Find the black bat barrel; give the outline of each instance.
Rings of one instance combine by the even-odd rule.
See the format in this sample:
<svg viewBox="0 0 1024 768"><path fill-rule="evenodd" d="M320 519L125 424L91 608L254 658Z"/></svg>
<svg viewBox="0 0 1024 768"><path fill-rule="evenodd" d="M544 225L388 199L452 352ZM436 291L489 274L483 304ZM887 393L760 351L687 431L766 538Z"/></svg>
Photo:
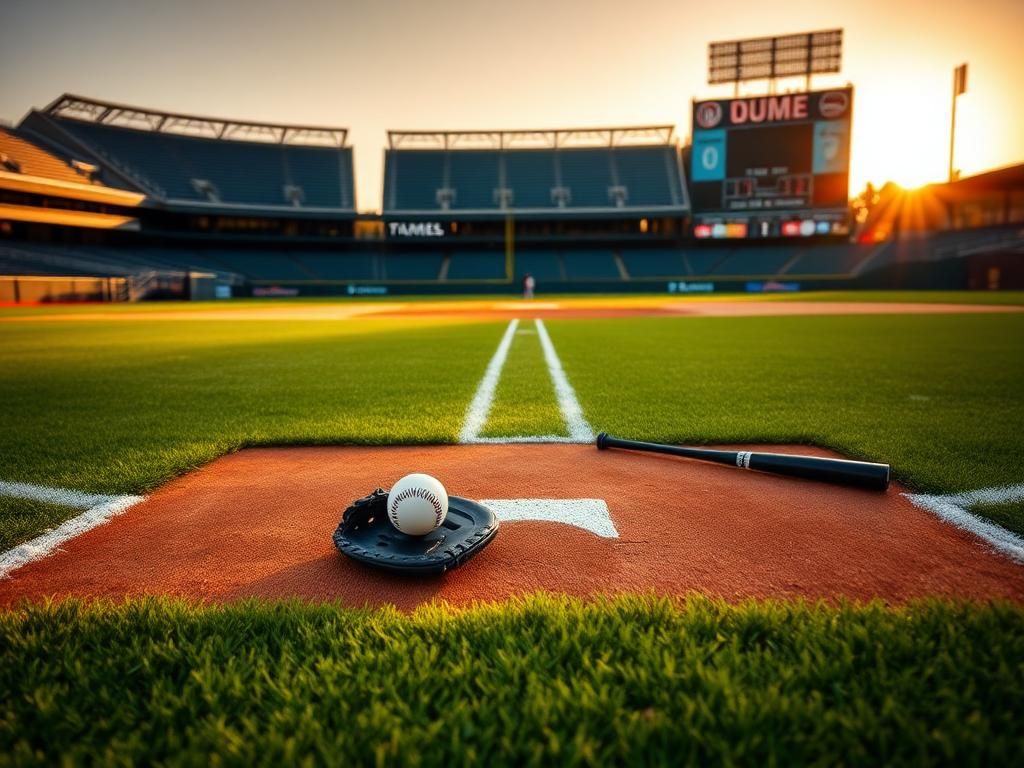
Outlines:
<svg viewBox="0 0 1024 768"><path fill-rule="evenodd" d="M719 463L746 469L752 469L770 473L875 490L887 490L890 478L890 466L886 464L807 456L758 452L717 450L643 442L616 438L602 432L597 438L597 449L618 448L659 453Z"/></svg>

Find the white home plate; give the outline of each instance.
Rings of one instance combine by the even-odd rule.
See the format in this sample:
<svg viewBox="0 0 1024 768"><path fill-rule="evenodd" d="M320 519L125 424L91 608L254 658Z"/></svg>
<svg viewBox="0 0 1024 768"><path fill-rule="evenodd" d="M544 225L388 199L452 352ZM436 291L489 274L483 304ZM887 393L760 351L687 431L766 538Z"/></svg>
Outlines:
<svg viewBox="0 0 1024 768"><path fill-rule="evenodd" d="M497 500L481 500L481 504L491 509L501 522L532 520L561 523L574 526L591 532L603 538L618 538L618 533L611 519L608 507L603 499L499 499Z"/></svg>

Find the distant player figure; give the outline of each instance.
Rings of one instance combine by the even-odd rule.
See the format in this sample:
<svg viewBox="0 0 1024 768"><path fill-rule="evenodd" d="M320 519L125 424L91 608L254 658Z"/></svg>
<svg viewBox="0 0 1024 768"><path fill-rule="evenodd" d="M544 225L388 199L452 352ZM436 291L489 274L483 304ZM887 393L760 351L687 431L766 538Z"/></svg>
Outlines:
<svg viewBox="0 0 1024 768"><path fill-rule="evenodd" d="M536 282L531 273L527 273L524 277L523 282L523 295L524 299L534 299L534 294Z"/></svg>

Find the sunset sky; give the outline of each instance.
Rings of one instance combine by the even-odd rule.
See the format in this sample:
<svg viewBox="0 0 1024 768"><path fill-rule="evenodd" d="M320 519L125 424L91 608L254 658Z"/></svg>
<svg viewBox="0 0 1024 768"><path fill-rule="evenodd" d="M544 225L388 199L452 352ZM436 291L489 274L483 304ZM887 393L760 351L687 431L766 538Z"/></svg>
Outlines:
<svg viewBox="0 0 1024 768"><path fill-rule="evenodd" d="M947 163L952 69L969 61L969 86L959 105L957 165L966 174L1024 161L1024 2L1016 0L906 2L902 0L718 2L571 0L518 0L514 3L444 0L435 2L284 0L4 0L0 21L0 118L13 122L65 91L160 109L242 119L348 126L355 151L359 209L376 209L380 200L382 155L386 129L506 129L675 124L681 139L688 135L690 99L731 95L731 89L705 84L708 41L843 27L846 31L843 74L815 79L815 88L852 82L856 88L850 188L892 180L908 186L945 179ZM765 84L757 82L743 92L764 92Z"/></svg>

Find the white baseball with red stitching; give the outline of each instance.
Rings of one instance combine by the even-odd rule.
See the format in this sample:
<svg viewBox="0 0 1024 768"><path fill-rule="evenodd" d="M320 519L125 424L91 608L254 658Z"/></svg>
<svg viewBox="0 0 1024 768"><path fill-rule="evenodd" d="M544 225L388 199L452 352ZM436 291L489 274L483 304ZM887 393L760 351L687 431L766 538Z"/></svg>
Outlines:
<svg viewBox="0 0 1024 768"><path fill-rule="evenodd" d="M419 472L402 477L390 490L387 502L387 511L389 520L396 529L409 535L420 536L427 534L441 525L446 517L448 509L448 495L443 485L434 477Z"/></svg>

